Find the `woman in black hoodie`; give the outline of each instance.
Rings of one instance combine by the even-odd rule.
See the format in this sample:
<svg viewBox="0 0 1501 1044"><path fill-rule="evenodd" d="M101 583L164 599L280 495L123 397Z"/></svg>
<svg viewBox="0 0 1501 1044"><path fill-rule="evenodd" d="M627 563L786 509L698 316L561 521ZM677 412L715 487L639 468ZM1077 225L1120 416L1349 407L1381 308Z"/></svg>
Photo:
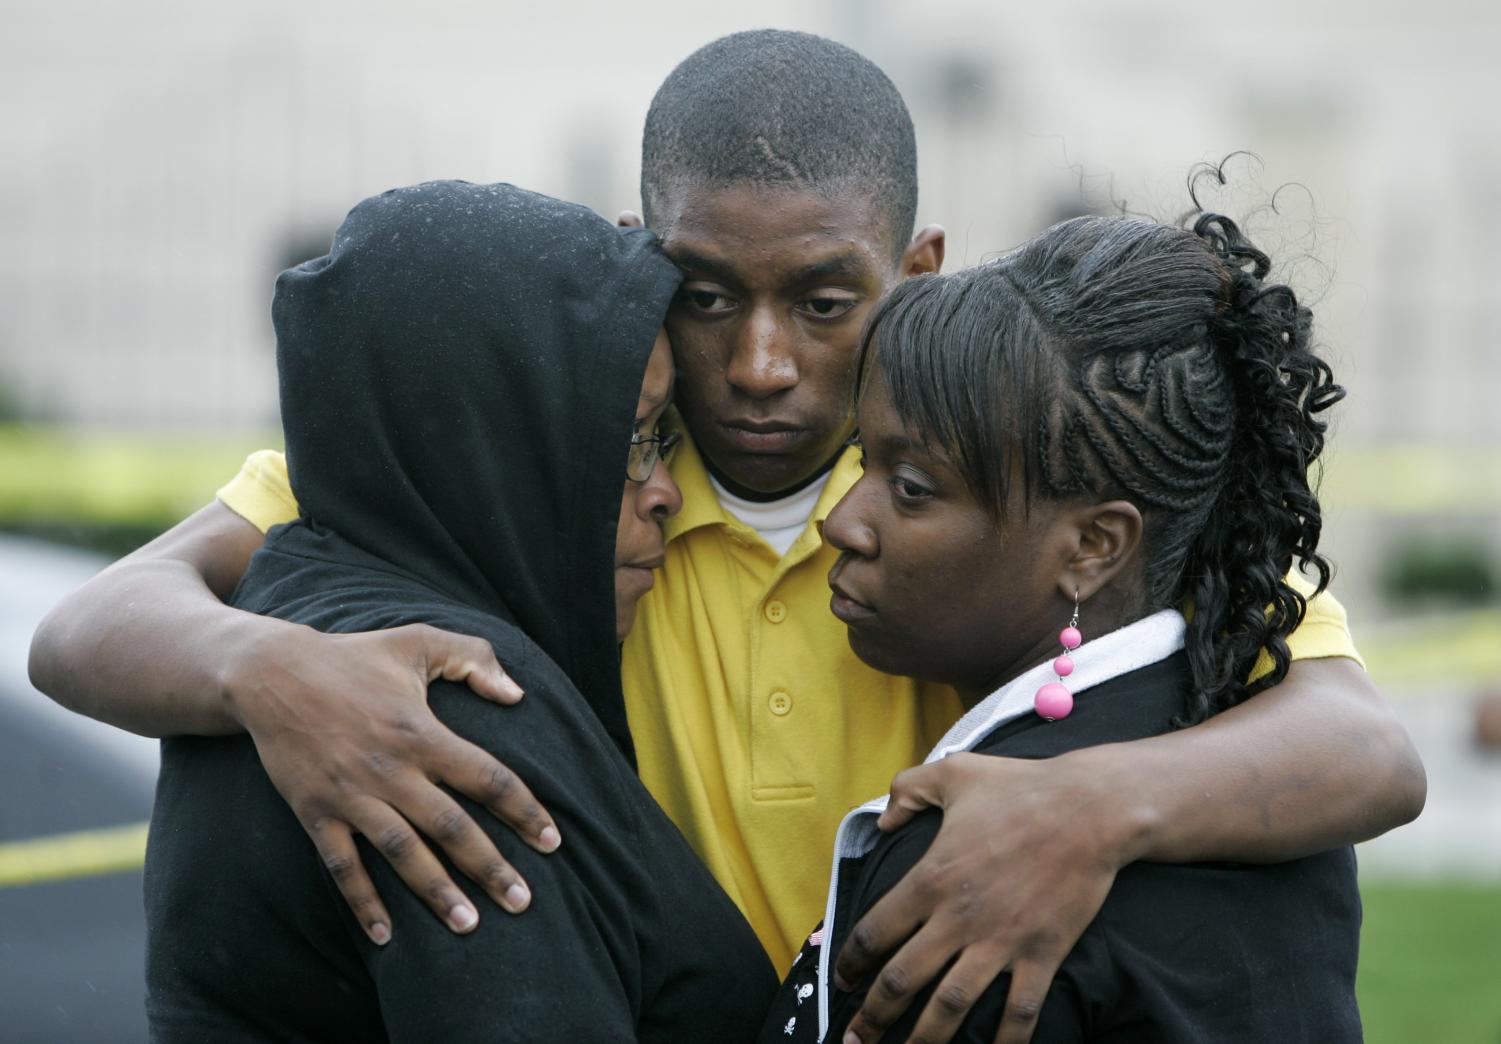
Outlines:
<svg viewBox="0 0 1501 1044"><path fill-rule="evenodd" d="M487 918L468 936L454 936L380 859L366 859L403 930L384 947L372 943L350 912L297 820L266 777L249 736L166 740L147 860L148 1002L154 1039L649 1041L749 1039L776 983L754 934L635 776L619 681L617 642L661 545L655 529L677 493L641 500L652 469L670 374L655 343L679 276L645 231L619 231L587 210L512 188L448 182L385 193L352 210L328 255L282 274L273 304L289 472L304 518L274 532L237 589L233 605L335 633L425 624L486 638L528 695L504 710L442 680L430 688L437 716L531 781L567 843L547 856L498 838L536 894L523 918ZM460 798L485 829L504 829Z"/></svg>

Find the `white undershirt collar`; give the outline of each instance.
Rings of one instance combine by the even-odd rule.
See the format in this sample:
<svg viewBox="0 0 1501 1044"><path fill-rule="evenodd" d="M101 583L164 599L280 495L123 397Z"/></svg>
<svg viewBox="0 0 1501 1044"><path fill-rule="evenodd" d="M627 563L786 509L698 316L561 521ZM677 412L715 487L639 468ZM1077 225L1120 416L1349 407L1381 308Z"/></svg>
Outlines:
<svg viewBox="0 0 1501 1044"><path fill-rule="evenodd" d="M774 549L779 557L784 556L808 524L832 473L831 469L802 489L777 500L761 502L747 500L727 490L711 472L709 478L718 500L723 509L755 530L768 545Z"/></svg>

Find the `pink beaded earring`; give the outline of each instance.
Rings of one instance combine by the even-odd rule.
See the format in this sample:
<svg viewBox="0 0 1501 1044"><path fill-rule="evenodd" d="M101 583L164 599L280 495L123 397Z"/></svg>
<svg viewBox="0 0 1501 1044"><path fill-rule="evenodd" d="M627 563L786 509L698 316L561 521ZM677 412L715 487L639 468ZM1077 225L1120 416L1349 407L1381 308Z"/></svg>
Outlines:
<svg viewBox="0 0 1501 1044"><path fill-rule="evenodd" d="M1068 654L1082 643L1082 635L1078 628L1079 616L1078 593L1076 589L1074 610L1070 623L1059 633L1059 640L1064 652L1054 660L1052 666L1057 679L1040 687L1034 698L1035 708L1038 715L1049 722L1067 717L1072 712L1074 701L1073 696L1062 680L1073 673L1074 663Z"/></svg>

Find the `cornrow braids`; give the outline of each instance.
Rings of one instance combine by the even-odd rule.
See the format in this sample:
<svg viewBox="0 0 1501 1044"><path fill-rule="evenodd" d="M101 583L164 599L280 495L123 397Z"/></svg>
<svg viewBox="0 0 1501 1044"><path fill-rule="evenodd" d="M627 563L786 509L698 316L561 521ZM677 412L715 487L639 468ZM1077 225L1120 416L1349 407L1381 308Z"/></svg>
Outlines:
<svg viewBox="0 0 1501 1044"><path fill-rule="evenodd" d="M875 308L862 338L860 371L878 357L899 415L945 450L982 504L1001 518L1012 474L1021 475L1025 497L1128 499L1144 513L1145 611L1184 604L1191 612L1186 645L1195 685L1179 725L1193 724L1283 679L1290 659L1285 638L1302 619L1306 601L1285 580L1294 559L1327 585L1330 565L1317 551L1322 515L1307 474L1322 450L1326 423L1318 416L1344 397L1328 366L1310 351L1311 315L1287 286L1267 283L1271 263L1227 217L1202 213L1189 229L1118 217L1082 217L1056 226L1009 255L956 274L907 280ZM1274 669L1252 685L1245 680L1262 649L1269 651Z"/></svg>

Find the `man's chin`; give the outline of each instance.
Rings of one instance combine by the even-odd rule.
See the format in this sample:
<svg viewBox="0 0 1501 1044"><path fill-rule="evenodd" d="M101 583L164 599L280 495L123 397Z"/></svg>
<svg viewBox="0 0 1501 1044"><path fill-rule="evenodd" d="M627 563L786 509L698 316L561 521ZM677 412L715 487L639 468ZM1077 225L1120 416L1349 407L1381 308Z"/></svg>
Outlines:
<svg viewBox="0 0 1501 1044"><path fill-rule="evenodd" d="M787 453L750 453L731 446L701 446L700 451L714 476L731 492L749 499L769 499L798 490L827 470L837 456L837 449L829 454Z"/></svg>

